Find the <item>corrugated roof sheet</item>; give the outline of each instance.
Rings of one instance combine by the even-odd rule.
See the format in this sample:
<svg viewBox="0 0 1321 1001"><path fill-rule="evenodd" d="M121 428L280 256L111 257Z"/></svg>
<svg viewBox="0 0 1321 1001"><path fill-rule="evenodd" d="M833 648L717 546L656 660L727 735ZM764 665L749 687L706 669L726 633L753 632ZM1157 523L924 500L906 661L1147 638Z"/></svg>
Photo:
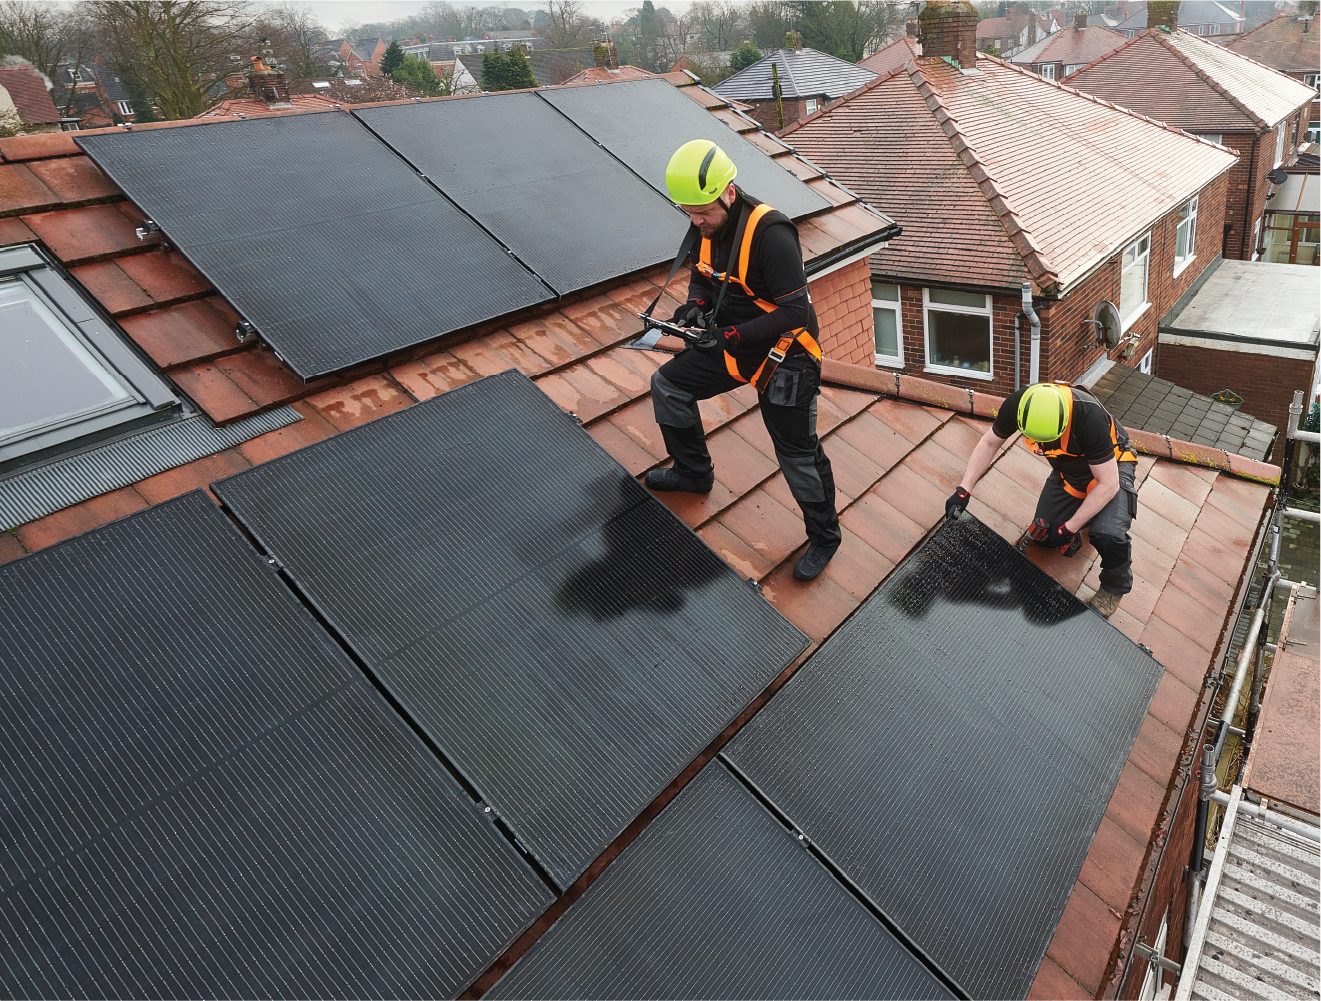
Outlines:
<svg viewBox="0 0 1321 1001"><path fill-rule="evenodd" d="M876 72L811 48L799 50L785 49L777 50L718 84L713 90L722 97L743 100L764 100L772 98L772 64L777 65L783 98L806 97L824 95L831 100L840 97L875 79Z"/></svg>
<svg viewBox="0 0 1321 1001"><path fill-rule="evenodd" d="M1233 37L1224 43L1226 47L1239 54L1282 72L1316 73L1321 65L1321 33L1314 23L1308 24L1286 13L1267 21L1250 31Z"/></svg>

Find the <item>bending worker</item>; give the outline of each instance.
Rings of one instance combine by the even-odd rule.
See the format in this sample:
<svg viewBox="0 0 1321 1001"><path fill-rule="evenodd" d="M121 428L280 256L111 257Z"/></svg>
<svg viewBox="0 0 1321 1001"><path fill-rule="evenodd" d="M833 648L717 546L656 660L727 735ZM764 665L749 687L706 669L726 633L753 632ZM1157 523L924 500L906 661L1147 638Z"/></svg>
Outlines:
<svg viewBox="0 0 1321 1001"><path fill-rule="evenodd" d="M687 302L676 311L672 321L684 327L704 328L713 335L682 351L652 375L651 392L655 414L674 467L651 470L644 481L653 490L705 493L713 489L714 473L697 402L750 382L757 388L760 411L788 485L803 515L810 546L793 571L798 580L812 580L824 570L841 542L831 465L816 435L821 350L817 343L818 323L810 298L796 227L784 214L754 199L733 184L737 167L711 140L694 140L680 146L667 165L666 182L670 197L688 213L697 233L689 232L691 273Z"/></svg>
<svg viewBox="0 0 1321 1001"><path fill-rule="evenodd" d="M1034 452L1047 458L1052 469L1041 492L1029 536L1039 545L1067 548L1084 526L1101 559L1100 588L1087 603L1108 618L1132 587L1131 544L1128 529L1138 510L1135 482L1136 456L1131 450L1125 429L1088 392L1062 384L1040 383L1018 390L1006 399L992 425L974 449L958 489L946 503L946 514L954 518L965 508L973 488L992 463L1001 444L1019 429Z"/></svg>

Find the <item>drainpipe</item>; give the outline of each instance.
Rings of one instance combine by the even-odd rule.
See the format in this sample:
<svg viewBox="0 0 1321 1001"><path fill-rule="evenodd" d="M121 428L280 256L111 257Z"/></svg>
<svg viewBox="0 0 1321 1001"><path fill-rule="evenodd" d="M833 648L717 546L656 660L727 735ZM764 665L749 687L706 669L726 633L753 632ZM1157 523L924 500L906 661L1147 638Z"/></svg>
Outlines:
<svg viewBox="0 0 1321 1001"><path fill-rule="evenodd" d="M1195 923L1193 919L1197 912L1204 858L1205 840L1209 809L1212 796L1218 789L1214 751L1212 745L1206 744L1203 748L1200 776L1199 798L1197 807L1192 855L1188 870L1189 896L1184 933L1185 948L1191 943Z"/></svg>
<svg viewBox="0 0 1321 1001"><path fill-rule="evenodd" d="M1244 213L1243 232L1241 236L1241 247L1245 252L1241 259L1251 261L1252 255L1255 251L1255 241L1251 223L1255 185L1255 167L1259 136L1254 136L1250 158L1247 187L1247 194ZM1253 241L1254 245L1249 247L1249 241Z"/></svg>
<svg viewBox="0 0 1321 1001"><path fill-rule="evenodd" d="M1032 282L1022 282L1022 312L1028 319L1031 325L1031 334L1029 364L1029 384L1036 384L1039 380L1039 367L1041 326L1039 317L1035 312L1032 305Z"/></svg>
<svg viewBox="0 0 1321 1001"><path fill-rule="evenodd" d="M1021 388L1021 326L1020 321L1023 313L1020 311L1015 313L1014 320L1014 358L1015 362L1014 375L1014 387L1015 391Z"/></svg>

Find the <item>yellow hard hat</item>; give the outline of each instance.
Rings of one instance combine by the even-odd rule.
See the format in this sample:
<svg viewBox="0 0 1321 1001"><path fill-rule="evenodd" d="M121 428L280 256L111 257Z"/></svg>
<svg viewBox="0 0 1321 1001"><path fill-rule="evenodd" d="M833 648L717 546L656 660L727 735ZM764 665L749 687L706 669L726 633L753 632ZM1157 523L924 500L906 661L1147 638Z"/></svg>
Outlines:
<svg viewBox="0 0 1321 1001"><path fill-rule="evenodd" d="M707 205L716 200L736 177L737 168L725 152L711 140L698 140L686 142L673 154L666 168L666 185L672 200L681 205Z"/></svg>
<svg viewBox="0 0 1321 1001"><path fill-rule="evenodd" d="M1066 395L1068 388L1050 383L1040 383L1028 387L1021 398L1017 415L1018 427L1024 436L1039 443L1055 441L1061 437L1067 424L1071 401Z"/></svg>

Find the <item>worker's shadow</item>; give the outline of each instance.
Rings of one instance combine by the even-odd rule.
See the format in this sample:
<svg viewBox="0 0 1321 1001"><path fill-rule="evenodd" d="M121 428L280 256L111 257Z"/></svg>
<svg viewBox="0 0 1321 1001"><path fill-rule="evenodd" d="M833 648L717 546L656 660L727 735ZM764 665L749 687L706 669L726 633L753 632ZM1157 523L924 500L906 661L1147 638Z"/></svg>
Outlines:
<svg viewBox="0 0 1321 1001"><path fill-rule="evenodd" d="M556 590L556 604L567 614L588 614L598 622L617 618L638 609L662 615L674 615L683 609L691 592L717 580L725 566L692 532L677 523L637 481L624 475L599 478L589 486L595 500L612 504L594 543L604 552L575 569Z"/></svg>

